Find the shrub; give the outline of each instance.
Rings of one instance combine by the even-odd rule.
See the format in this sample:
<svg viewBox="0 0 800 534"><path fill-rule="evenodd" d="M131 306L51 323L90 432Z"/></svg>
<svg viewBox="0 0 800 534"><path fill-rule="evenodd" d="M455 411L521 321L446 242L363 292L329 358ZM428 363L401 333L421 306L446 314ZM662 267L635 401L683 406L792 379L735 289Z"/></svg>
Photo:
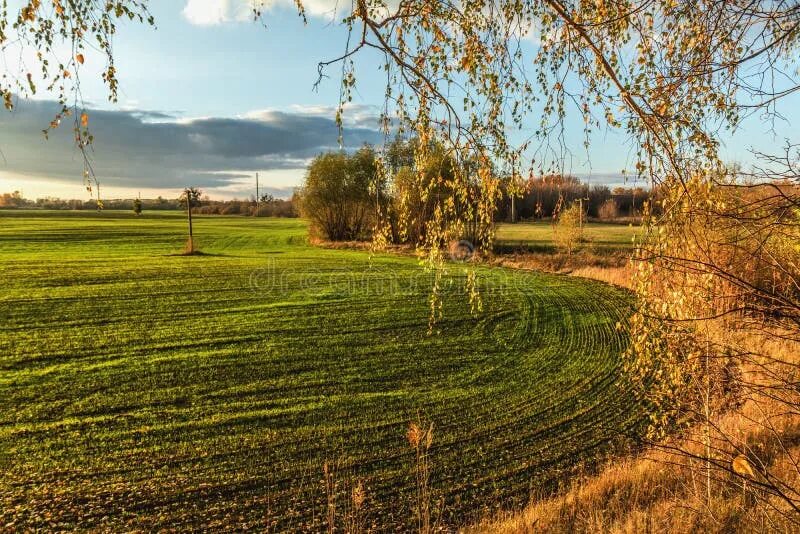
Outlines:
<svg viewBox="0 0 800 534"><path fill-rule="evenodd" d="M292 200L274 199L270 201L266 202L262 199L262 203L258 207L258 209L252 214L258 217L296 217L295 208Z"/></svg>
<svg viewBox="0 0 800 534"><path fill-rule="evenodd" d="M371 147L366 146L351 155L342 152L322 154L316 157L309 166L300 195L300 205L301 215L310 221L313 234L332 241L360 240L369 238L375 218L375 201L372 192L377 172L375 153Z"/></svg>
<svg viewBox="0 0 800 534"><path fill-rule="evenodd" d="M241 212L241 205L237 202L230 202L225 205L219 212L223 215L239 215Z"/></svg>

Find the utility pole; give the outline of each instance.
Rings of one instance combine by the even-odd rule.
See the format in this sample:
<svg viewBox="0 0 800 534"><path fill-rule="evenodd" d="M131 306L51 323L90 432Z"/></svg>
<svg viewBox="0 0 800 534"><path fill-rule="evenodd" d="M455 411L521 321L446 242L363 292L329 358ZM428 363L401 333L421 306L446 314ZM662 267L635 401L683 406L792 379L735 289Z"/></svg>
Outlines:
<svg viewBox="0 0 800 534"><path fill-rule="evenodd" d="M260 203L259 184L259 174L257 171L255 175L256 181L256 216L258 213L258 211Z"/></svg>
<svg viewBox="0 0 800 534"><path fill-rule="evenodd" d="M588 195L590 194L590 185L589 178L587 178L585 189L587 197L579 197L579 211L580 209L579 218L579 229L581 237L582 239L583 235L583 227L584 223L583 220L584 216L583 203L584 200L587 201L587 210L588 208L588 202L590 199Z"/></svg>
<svg viewBox="0 0 800 534"><path fill-rule="evenodd" d="M515 198L517 193L517 185L518 187L517 179L516 164L515 166L516 158L516 154L512 154L512 160L511 173L508 190L511 198L511 222L514 223L516 222Z"/></svg>
<svg viewBox="0 0 800 534"><path fill-rule="evenodd" d="M589 201L589 198L580 197L578 200L579 200L579 230L582 237L584 221L583 223L584 212L583 207L583 202L584 200Z"/></svg>

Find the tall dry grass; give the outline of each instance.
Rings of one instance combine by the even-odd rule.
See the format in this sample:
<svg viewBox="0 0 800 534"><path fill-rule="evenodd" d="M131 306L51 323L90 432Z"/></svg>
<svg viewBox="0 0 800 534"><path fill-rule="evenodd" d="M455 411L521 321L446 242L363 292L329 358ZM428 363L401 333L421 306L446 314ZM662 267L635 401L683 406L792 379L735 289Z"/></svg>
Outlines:
<svg viewBox="0 0 800 534"><path fill-rule="evenodd" d="M324 519L325 531L329 533L342 532L346 534L358 534L369 531L366 524L367 498L367 490L362 480L356 477L352 473L340 460L324 462L322 468L325 502L325 515Z"/></svg>
<svg viewBox="0 0 800 534"><path fill-rule="evenodd" d="M419 421L410 423L407 433L407 439L415 454L414 469L416 492L415 513L417 521L417 531L421 534L430 534L435 530L432 521L432 495L430 485L430 450L433 439L433 423L427 425Z"/></svg>
<svg viewBox="0 0 800 534"><path fill-rule="evenodd" d="M595 475L574 479L567 490L558 495L536 499L522 511L502 513L488 518L469 528L465 532L529 533L568 532L606 533L672 532L800 532L800 419L795 412L786 409L786 398L772 398L766 394L746 398L742 404L713 418L712 465L707 464L706 427L701 422L668 441L656 443L637 456L611 461ZM751 336L746 342L755 344L778 360L800 363L800 345L789 341ZM762 382L765 392L769 392L769 383ZM758 369L742 369L745 374Z"/></svg>
<svg viewBox="0 0 800 534"><path fill-rule="evenodd" d="M621 267L606 267L588 266L575 268L569 274L573 276L597 280L620 287L628 289L632 289L632 273L630 267L626 265Z"/></svg>

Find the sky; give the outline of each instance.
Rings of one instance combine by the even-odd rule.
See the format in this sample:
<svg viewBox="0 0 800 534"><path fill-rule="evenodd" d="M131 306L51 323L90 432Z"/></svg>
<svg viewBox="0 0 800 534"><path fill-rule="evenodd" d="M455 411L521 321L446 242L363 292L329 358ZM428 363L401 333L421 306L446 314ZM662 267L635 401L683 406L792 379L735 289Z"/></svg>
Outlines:
<svg viewBox="0 0 800 534"><path fill-rule="evenodd" d="M339 96L338 68L315 89L318 61L337 57L345 49L346 31L339 23L346 0L305 0L308 24L297 15L293 0L273 0L260 22L253 22L248 0L161 0L149 3L157 28L127 22L121 23L113 43L120 84L118 103L110 103L100 74L105 67L104 57L90 52L81 70L81 88L95 138L91 158L104 198L175 197L184 186L197 186L213 198L247 198L255 193L255 173L259 172L262 191L286 198L302 180L306 164L317 153L338 148L338 130L333 119ZM30 100L20 98L13 112L0 111L0 192L19 190L27 197L89 198L82 181L83 160L74 147L70 127L60 127L47 141L41 133L57 110L53 95L42 91ZM614 131L597 132L588 151L584 149L579 116L568 119L570 157L564 170L594 183L620 184L620 170L629 167L630 149L624 136ZM384 141L376 123L385 88L378 57L366 53L357 57L358 88L345 116L344 144L350 148ZM782 104L789 122L775 124L775 132L755 118L745 123L737 134L727 137L722 152L728 161L747 162L749 147L766 150L782 144L800 118L800 97ZM7 50L0 58L0 70L24 72L32 56ZM9 11L17 10L20 0L11 0ZM533 54L535 42L525 43Z"/></svg>

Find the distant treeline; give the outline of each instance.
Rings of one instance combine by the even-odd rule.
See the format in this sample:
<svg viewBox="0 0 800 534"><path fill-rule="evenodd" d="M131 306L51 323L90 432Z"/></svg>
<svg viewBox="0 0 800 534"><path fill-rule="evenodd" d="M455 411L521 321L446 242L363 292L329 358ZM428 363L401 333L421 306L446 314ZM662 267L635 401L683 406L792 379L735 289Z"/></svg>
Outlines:
<svg viewBox="0 0 800 534"><path fill-rule="evenodd" d="M582 198L585 212L589 217L607 220L639 217L644 204L653 197L652 191L639 187L617 187L612 189L604 185L589 185L572 176L551 175L527 180L518 188L519 192L513 201L514 221L551 218L559 205L561 209ZM194 208L194 213L212 215L236 215L270 217L299 217L299 200L296 193L291 199L286 200L264 195L258 205L254 196L247 200L212 200L205 196L201 198L200 205ZM98 210L97 200L42 198L34 200L25 199L19 192L0 194L0 208L67 210ZM160 196L154 199L140 199L142 212L165 210L184 210L185 206L180 199L167 199ZM511 221L512 199L506 192L498 203L494 219L498 221ZM135 199L102 199L102 209L133 211ZM417 204L412 205L412 210L419 212L412 215L412 219L424 221L425 206ZM393 189L398 190L404 182L398 178L404 173L398 172ZM362 184L363 194L368 196L369 179ZM332 171L327 168L325 174L330 175Z"/></svg>
<svg viewBox="0 0 800 534"><path fill-rule="evenodd" d="M264 195L258 205L254 198L247 200L211 200L206 197L201 199L199 207L194 208L194 213L202 214L241 215L267 217L298 217L294 200L277 199L269 195ZM3 193L0 197L0 208L27 209L74 210L98 210L98 204L96 200L89 200L49 198L41 198L34 200L25 199L19 192ZM160 196L155 199L140 199L142 212L165 210L185 210L185 205L178 199L166 199ZM102 208L110 210L126 210L133 211L135 199L102 199Z"/></svg>
<svg viewBox="0 0 800 534"><path fill-rule="evenodd" d="M299 215L296 205L296 201L294 197L287 200L275 198L269 195L264 195L257 204L254 197L249 200L229 200L225 201L211 200L206 198L202 199L200 207L195 209L195 213L204 214L227 215L239 215L265 217L298 217Z"/></svg>
<svg viewBox="0 0 800 534"><path fill-rule="evenodd" d="M590 217L609 220L620 218L639 217L645 202L649 201L653 195L650 190L639 187L616 187L612 189L604 185L589 185L572 176L551 175L527 180L521 187L522 193L514 199L514 220L551 218L562 197L561 208L583 198L583 206L586 214ZM512 200L508 194L504 194L503 200L499 204L495 220L502 221L511 220Z"/></svg>

